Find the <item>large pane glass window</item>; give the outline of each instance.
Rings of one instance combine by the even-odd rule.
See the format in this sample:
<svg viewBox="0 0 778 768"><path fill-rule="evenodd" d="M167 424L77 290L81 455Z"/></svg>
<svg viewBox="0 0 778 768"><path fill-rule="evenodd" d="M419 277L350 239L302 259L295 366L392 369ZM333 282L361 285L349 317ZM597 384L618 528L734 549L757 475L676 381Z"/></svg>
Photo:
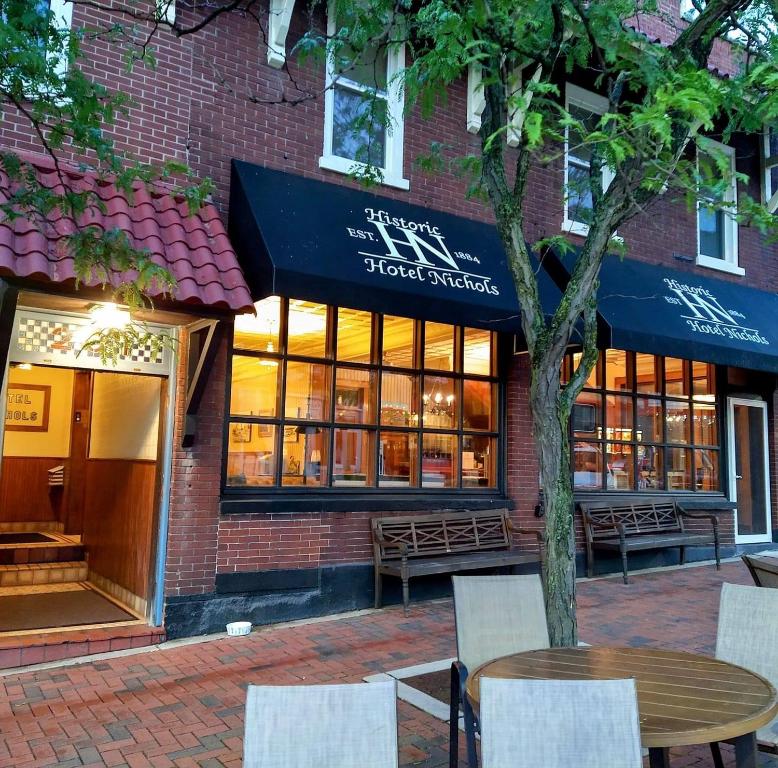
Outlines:
<svg viewBox="0 0 778 768"><path fill-rule="evenodd" d="M464 333L463 368L465 374L474 374L488 376L492 374L492 334L488 331L477 329L465 328Z"/></svg>
<svg viewBox="0 0 778 768"><path fill-rule="evenodd" d="M411 368L415 367L415 321L405 318L388 316L383 316L382 361L384 366Z"/></svg>
<svg viewBox="0 0 778 768"><path fill-rule="evenodd" d="M333 445L333 486L366 486L374 484L372 476L374 464L372 460L373 454L372 442L375 433L362 429L335 429Z"/></svg>
<svg viewBox="0 0 778 768"><path fill-rule="evenodd" d="M328 489L347 493L349 489L492 489L499 488L500 386L493 374L495 338L492 332L272 297L256 304L257 315L234 332L225 481L228 488Z"/></svg>
<svg viewBox="0 0 778 768"><path fill-rule="evenodd" d="M338 368L336 373L335 394L335 422L362 424L373 423L375 419L375 401L377 376L374 371L362 369Z"/></svg>
<svg viewBox="0 0 778 768"><path fill-rule="evenodd" d="M325 357L326 344L327 312L326 306L302 301L290 301L288 315L288 333L287 350L289 354L320 358Z"/></svg>
<svg viewBox="0 0 778 768"><path fill-rule="evenodd" d="M275 417L277 412L277 397L280 368L280 361L275 359L259 358L235 355L232 361L231 413L238 415Z"/></svg>
<svg viewBox="0 0 778 768"><path fill-rule="evenodd" d="M454 379L440 376L425 376L423 382L422 409L423 415L423 424L425 428L437 428L450 429L457 427L457 410L458 406L456 394L456 384Z"/></svg>
<svg viewBox="0 0 778 768"><path fill-rule="evenodd" d="M715 366L705 363L608 349L599 359L596 376L591 377L577 399L571 415L573 485L577 490L652 490L712 492L720 490L719 404L715 392ZM565 365L568 371L577 362L574 355L570 355Z"/></svg>
<svg viewBox="0 0 778 768"><path fill-rule="evenodd" d="M454 327L446 324L426 322L425 327L424 356L424 368L448 371L454 371Z"/></svg>
<svg viewBox="0 0 778 768"><path fill-rule="evenodd" d="M360 363L371 363L372 335L372 317L371 313L354 310L339 308L337 314L337 359L341 361Z"/></svg>
<svg viewBox="0 0 778 768"><path fill-rule="evenodd" d="M275 486L277 465L276 440L277 429L276 425L238 422L231 422L228 436L227 483L234 486Z"/></svg>
<svg viewBox="0 0 778 768"><path fill-rule="evenodd" d="M457 436L448 434L433 434L425 433L423 437L422 450L422 486L429 488L449 488L457 486Z"/></svg>
<svg viewBox="0 0 778 768"><path fill-rule="evenodd" d="M413 487L417 486L418 468L418 442L416 433L408 432L390 432L382 431L380 435L379 460L378 462L379 486L392 488Z"/></svg>
<svg viewBox="0 0 778 768"><path fill-rule="evenodd" d="M234 346L240 349L273 353L279 351L281 307L281 298L273 296L255 303L255 315L245 314L236 316L234 330Z"/></svg>
<svg viewBox="0 0 778 768"><path fill-rule="evenodd" d="M381 412L380 417L382 425L411 427L419 424L418 392L419 375L383 372L382 376L381 397Z"/></svg>
<svg viewBox="0 0 778 768"><path fill-rule="evenodd" d="M496 387L492 382L477 380L464 380L463 385L463 425L465 429L490 431L494 431L495 427L492 417L496 410Z"/></svg>
<svg viewBox="0 0 778 768"><path fill-rule="evenodd" d="M328 420L329 410L329 376L330 366L322 364L288 360L286 374L286 390L284 414L287 418L324 421Z"/></svg>
<svg viewBox="0 0 778 768"><path fill-rule="evenodd" d="M293 426L284 426L283 431L283 458L282 485L292 486L319 487L328 485L329 453L329 430L317 427Z"/></svg>
<svg viewBox="0 0 778 768"><path fill-rule="evenodd" d="M648 394L661 394L661 358L654 355L642 354L639 353L635 355L636 362L635 365L636 387L638 392Z"/></svg>
<svg viewBox="0 0 778 768"><path fill-rule="evenodd" d="M464 435L462 441L461 463L463 483L463 487L494 487L496 480L496 440L490 437L471 435Z"/></svg>

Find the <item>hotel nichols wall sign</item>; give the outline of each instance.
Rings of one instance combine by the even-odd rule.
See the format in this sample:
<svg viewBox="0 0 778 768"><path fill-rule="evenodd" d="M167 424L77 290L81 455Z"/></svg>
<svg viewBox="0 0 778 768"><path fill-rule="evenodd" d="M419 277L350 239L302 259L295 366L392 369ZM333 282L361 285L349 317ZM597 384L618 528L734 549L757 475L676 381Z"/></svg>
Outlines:
<svg viewBox="0 0 778 768"><path fill-rule="evenodd" d="M747 320L746 315L730 307L723 308L716 296L708 288L681 283L678 279L665 277L664 283L669 293L663 296L666 302L680 307L681 315L692 332L702 335L722 337L728 339L749 342L764 345L771 345L769 339L765 337L760 329L748 327L743 322Z"/></svg>
<svg viewBox="0 0 778 768"><path fill-rule="evenodd" d="M395 216L385 210L368 207L364 209L366 223L356 227L346 227L348 236L360 242L358 253L368 274L376 274L403 281L427 283L431 286L499 297L500 291L492 276L482 274L481 261L478 256L469 252L448 249L444 234L438 226L432 225L427 221L421 222Z"/></svg>

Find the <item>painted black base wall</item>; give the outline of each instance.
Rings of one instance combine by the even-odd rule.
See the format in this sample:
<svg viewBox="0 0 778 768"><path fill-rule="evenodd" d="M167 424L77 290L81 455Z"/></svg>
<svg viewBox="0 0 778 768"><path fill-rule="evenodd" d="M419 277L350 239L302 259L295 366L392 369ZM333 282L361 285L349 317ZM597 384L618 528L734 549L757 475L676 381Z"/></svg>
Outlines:
<svg viewBox="0 0 778 768"><path fill-rule="evenodd" d="M318 569L294 569L220 575L217 580L217 591L207 595L169 598L166 603L165 628L169 639L220 632L224 632L226 623L239 620L249 620L255 625L265 625L373 607L373 569L369 562L328 566ZM411 601L419 601L449 596L451 592L449 575L413 579L410 585ZM663 549L655 551L632 553L629 558L630 573L646 568L677 565L679 561L678 549ZM596 558L595 575L621 572L621 558L603 555ZM401 604L400 580L386 577L384 581L384 604ZM713 559L713 548L691 546L687 551L687 562ZM578 573L585 576L585 556L580 552L576 556ZM722 558L736 555L735 546L725 546L720 549ZM768 545L758 545L763 549Z"/></svg>

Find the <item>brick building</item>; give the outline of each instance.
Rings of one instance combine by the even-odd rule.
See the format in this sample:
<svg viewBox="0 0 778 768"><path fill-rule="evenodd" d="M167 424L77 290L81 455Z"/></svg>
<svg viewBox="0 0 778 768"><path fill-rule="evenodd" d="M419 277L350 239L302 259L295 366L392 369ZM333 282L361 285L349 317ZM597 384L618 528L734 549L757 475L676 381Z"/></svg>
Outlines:
<svg viewBox="0 0 778 768"><path fill-rule="evenodd" d="M290 3L278 3L268 40L248 18L225 14L198 34L175 38L162 27L156 32L157 70L125 72L116 48L91 50L96 76L128 91L137 101L116 139L145 159L179 158L216 184L214 201L241 264L257 313L230 318L246 302L198 302L199 315L219 319L193 410L189 394L207 326L181 327L177 363L169 372L168 425L156 464L164 484L149 533L148 592L144 615L176 636L220 630L226 621L242 618L264 623L372 605L371 517L404 511L509 507L522 525L543 526L535 512L541 501L528 404L528 363L515 344L518 310L488 209L466 196L466 181L451 172L427 176L412 162L435 141L446 143L456 155L479 149L472 84L463 80L431 121L414 112L376 143L386 182L367 192L347 177L359 142L337 119L362 86L358 74L325 91L330 75L317 65L278 67L308 23L300 9L285 18ZM601 362L574 411L572 481L579 497L683 497L688 504L720 508L724 553L777 538L775 401L777 253L756 231L661 198L647 215L633 220L619 232L629 250L626 261L611 260L603 272ZM533 169L527 219L530 238L583 231L587 201L564 202L565 178L589 161L570 152L553 166ZM752 195L773 194L771 174L763 171L764 136L739 136L728 150L736 169L749 176ZM20 116L7 109L0 130L1 145L28 152L40 151ZM71 296L69 284L4 268L8 281L24 290ZM600 98L577 78L562 89L571 107L591 115L601 108ZM392 51L384 62L386 83L403 62L402 51ZM94 9L76 6L72 24L94 22ZM178 2L175 11L181 24L197 18L189 3ZM647 32L663 40L673 34L670 23ZM649 562L671 562L677 551L667 549ZM680 22L679 9L669 0L662 6ZM398 109L390 87L386 88L387 109ZM725 49L718 51L720 70L729 66ZM166 310L193 309L184 299ZM446 586L431 582L428 595Z"/></svg>

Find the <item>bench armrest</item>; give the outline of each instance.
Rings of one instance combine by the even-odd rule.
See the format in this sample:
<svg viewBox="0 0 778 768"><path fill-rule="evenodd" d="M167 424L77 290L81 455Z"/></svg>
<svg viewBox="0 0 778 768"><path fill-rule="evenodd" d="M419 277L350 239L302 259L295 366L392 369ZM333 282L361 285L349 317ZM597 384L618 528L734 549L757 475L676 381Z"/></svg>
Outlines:
<svg viewBox="0 0 778 768"><path fill-rule="evenodd" d="M544 562L545 556L543 536L542 531L536 528L528 528L517 526L511 519L507 519L507 527L510 534L525 535L534 536L536 539L541 562Z"/></svg>
<svg viewBox="0 0 778 768"><path fill-rule="evenodd" d="M616 529L616 530L620 536L625 536L625 529L623 523L617 522L611 522L605 523L599 522L587 517L585 519L586 525L592 528L604 530Z"/></svg>
<svg viewBox="0 0 778 768"><path fill-rule="evenodd" d="M373 541L374 555L376 561L382 562L381 551L386 552L393 549L397 550L402 559L403 563L407 562L408 550L408 545L403 542L391 542L384 539L381 535L374 531Z"/></svg>

